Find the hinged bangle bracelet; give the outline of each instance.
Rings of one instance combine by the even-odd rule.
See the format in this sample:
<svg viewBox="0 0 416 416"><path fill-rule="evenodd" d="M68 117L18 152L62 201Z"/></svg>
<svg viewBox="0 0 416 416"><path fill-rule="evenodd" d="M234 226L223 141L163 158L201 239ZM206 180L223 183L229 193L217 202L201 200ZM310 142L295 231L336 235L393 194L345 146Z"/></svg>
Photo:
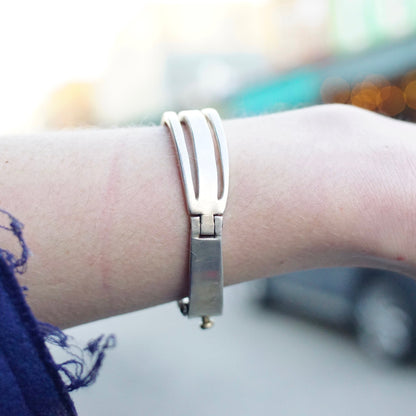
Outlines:
<svg viewBox="0 0 416 416"><path fill-rule="evenodd" d="M227 144L221 120L216 110L212 109L182 111L178 115L174 112L167 112L163 114L162 123L168 127L174 143L179 162L186 202L190 217L189 292L189 297L179 301L179 306L182 313L189 317L202 317L201 328L206 329L212 327L213 323L209 317L222 314L223 304L222 228L222 222L228 194L229 184L229 165ZM187 126L190 132L194 158L189 157L183 128L183 124ZM195 178L193 178L191 164L194 159L195 166Z"/></svg>

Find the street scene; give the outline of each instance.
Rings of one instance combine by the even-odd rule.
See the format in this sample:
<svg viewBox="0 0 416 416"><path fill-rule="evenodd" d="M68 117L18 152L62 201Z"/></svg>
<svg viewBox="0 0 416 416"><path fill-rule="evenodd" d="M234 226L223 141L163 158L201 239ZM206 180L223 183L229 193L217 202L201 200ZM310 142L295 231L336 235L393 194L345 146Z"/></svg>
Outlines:
<svg viewBox="0 0 416 416"><path fill-rule="evenodd" d="M134 414L183 416L192 415L211 416L270 414L293 415L374 415L411 414L416 405L416 366L394 366L373 361L363 354L351 336L309 320L301 319L290 314L274 313L263 309L256 303L260 295L259 281L227 288L225 292L226 315L216 319L215 327L208 331L199 330L199 320L189 320L181 316L174 303L78 327L68 331L81 344L101 333L116 333L118 346L108 353L96 384L71 394L80 414L120 415L125 416Z"/></svg>

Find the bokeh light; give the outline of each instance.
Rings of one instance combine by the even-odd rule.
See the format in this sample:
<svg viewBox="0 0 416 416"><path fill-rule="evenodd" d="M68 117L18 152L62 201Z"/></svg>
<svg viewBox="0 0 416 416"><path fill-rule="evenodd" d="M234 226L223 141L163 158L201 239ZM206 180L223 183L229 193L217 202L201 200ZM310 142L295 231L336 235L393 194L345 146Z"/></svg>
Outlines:
<svg viewBox="0 0 416 416"><path fill-rule="evenodd" d="M415 81L411 81L406 87L404 93L405 98L407 106L411 108L416 110L416 79Z"/></svg>
<svg viewBox="0 0 416 416"><path fill-rule="evenodd" d="M380 102L380 90L378 86L372 82L368 81L364 81L354 86L351 95L351 103L356 106L372 111L376 110Z"/></svg>
<svg viewBox="0 0 416 416"><path fill-rule="evenodd" d="M44 125L49 129L54 129L76 127L76 128L90 126L94 124L94 107L93 103L94 87L93 83L83 82L70 82L52 92L38 110L44 114Z"/></svg>
<svg viewBox="0 0 416 416"><path fill-rule="evenodd" d="M380 102L378 108L381 113L391 116L395 116L400 113L406 108L406 104L403 92L399 87L395 86L384 86L380 91Z"/></svg>

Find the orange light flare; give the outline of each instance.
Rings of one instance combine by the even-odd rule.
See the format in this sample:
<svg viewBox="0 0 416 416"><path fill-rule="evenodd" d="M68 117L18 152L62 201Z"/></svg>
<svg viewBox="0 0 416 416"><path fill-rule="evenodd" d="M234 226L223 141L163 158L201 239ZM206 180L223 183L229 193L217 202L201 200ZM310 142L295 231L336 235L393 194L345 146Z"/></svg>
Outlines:
<svg viewBox="0 0 416 416"><path fill-rule="evenodd" d="M406 107L406 101L403 92L399 87L395 86L386 86L381 89L380 94L380 102L378 106L378 110L382 113L389 116L394 116L402 112Z"/></svg>
<svg viewBox="0 0 416 416"><path fill-rule="evenodd" d="M354 105L368 110L375 111L378 107L381 99L380 94L380 89L378 85L371 81L366 80L362 82L357 84L356 84L352 90L351 95L351 103Z"/></svg>
<svg viewBox="0 0 416 416"><path fill-rule="evenodd" d="M344 104L349 102L350 96L350 86L347 81L340 77L329 77L325 79L321 86L320 92L323 103L339 103Z"/></svg>
<svg viewBox="0 0 416 416"><path fill-rule="evenodd" d="M407 84L404 91L404 95L407 106L411 108L416 110L416 80L414 80Z"/></svg>

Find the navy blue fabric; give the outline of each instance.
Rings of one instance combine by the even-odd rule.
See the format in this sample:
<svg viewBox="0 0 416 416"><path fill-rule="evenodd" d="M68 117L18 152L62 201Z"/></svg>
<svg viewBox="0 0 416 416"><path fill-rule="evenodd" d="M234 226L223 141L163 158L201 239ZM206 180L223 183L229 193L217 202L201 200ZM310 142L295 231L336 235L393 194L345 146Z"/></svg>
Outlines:
<svg viewBox="0 0 416 416"><path fill-rule="evenodd" d="M76 411L56 368L39 330L37 322L25 301L24 294L14 275L14 267L10 265L0 256L0 416L76 416Z"/></svg>

